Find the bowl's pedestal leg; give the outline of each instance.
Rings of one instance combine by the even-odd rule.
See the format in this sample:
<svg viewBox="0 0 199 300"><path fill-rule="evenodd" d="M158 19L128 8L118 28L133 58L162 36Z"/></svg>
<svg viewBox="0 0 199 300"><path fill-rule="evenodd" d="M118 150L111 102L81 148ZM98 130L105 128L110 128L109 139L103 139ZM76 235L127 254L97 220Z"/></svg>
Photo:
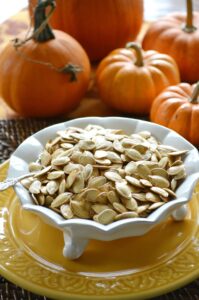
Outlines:
<svg viewBox="0 0 199 300"><path fill-rule="evenodd" d="M63 255L67 258L72 260L80 257L84 251L86 246L87 246L88 241L89 240L78 237L77 237L73 235L69 232L67 231L65 231L63 232L64 236L64 242Z"/></svg>
<svg viewBox="0 0 199 300"><path fill-rule="evenodd" d="M175 221L179 221L183 220L186 216L188 211L188 207L187 204L185 204L181 206L174 211L172 212L172 216Z"/></svg>

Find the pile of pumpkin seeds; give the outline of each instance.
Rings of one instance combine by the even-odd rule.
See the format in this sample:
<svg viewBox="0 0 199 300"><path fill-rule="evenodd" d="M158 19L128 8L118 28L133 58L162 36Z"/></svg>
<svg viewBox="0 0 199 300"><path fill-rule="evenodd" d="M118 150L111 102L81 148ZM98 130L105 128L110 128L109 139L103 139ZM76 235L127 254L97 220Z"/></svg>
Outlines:
<svg viewBox="0 0 199 300"><path fill-rule="evenodd" d="M91 219L102 224L108 224L114 221L130 218L142 217L146 217L152 212L169 201L173 200L176 196L175 191L179 184L186 176L183 158L187 151L185 150L179 150L171 146L163 145L148 131L144 131L127 135L122 129L106 129L97 125L88 125L85 129L70 127L63 131L58 131L55 138L47 142L43 151L36 162L29 163L29 172L35 172L35 175L22 181L23 186L28 189L31 194L35 204L45 206L55 211L61 215L66 219L78 218Z"/></svg>

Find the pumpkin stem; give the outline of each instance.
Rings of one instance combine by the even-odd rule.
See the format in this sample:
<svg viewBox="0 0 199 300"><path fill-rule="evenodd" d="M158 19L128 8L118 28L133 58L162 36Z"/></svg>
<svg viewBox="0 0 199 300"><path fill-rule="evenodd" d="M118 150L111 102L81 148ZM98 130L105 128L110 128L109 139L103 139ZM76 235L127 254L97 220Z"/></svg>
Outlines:
<svg viewBox="0 0 199 300"><path fill-rule="evenodd" d="M73 81L77 81L77 73L82 72L82 67L78 66L79 65L75 65L68 63L70 64L68 64L61 68L59 68L58 72L66 74L69 74L70 75L70 79L71 83Z"/></svg>
<svg viewBox="0 0 199 300"><path fill-rule="evenodd" d="M198 81L193 91L192 95L190 99L190 103L194 104L198 104L199 102L199 98L198 100L199 94L199 81Z"/></svg>
<svg viewBox="0 0 199 300"><path fill-rule="evenodd" d="M193 24L193 5L192 0L186 0L187 12L186 23L184 27L183 28L184 31L188 33L192 33L193 32L197 29Z"/></svg>
<svg viewBox="0 0 199 300"><path fill-rule="evenodd" d="M16 49L27 43L29 40L33 39L38 42L44 42L55 38L55 37L49 25L48 26L48 21L53 13L56 6L55 4L55 0L44 0L46 1L39 0L38 3L37 7L35 8L34 19L35 24L34 25L34 29L33 34L23 40L16 38L13 40L13 44L15 48ZM47 16L46 17L45 10L48 6L51 6L51 8Z"/></svg>
<svg viewBox="0 0 199 300"><path fill-rule="evenodd" d="M139 44L132 42L130 42L126 44L126 48L129 49L134 49L136 54L136 60L134 64L139 67L145 66L144 65L143 60L142 49L139 45Z"/></svg>
<svg viewBox="0 0 199 300"><path fill-rule="evenodd" d="M55 37L48 23L48 21L50 17L54 11L56 5L54 0L48 0L44 1L40 0L38 2L38 4L35 9L34 16L34 27L33 38L38 42L44 42L55 38ZM46 8L49 8L47 7L51 7L51 8L47 16L46 15Z"/></svg>

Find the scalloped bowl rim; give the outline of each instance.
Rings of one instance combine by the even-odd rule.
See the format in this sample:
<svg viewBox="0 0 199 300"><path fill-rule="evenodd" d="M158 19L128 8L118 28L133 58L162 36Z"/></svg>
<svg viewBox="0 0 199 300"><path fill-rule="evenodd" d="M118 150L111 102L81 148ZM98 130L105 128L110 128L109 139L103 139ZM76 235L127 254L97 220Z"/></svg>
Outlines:
<svg viewBox="0 0 199 300"><path fill-rule="evenodd" d="M161 134L164 139L170 135L172 138L165 144L173 145L173 141L177 139L177 144L182 148L188 149L189 153L186 158L185 163L185 168L187 158L191 152L191 157L188 161L191 166L188 165L189 172L186 182L190 176L193 182L186 191L186 196L175 199L165 204L157 209L146 218L137 218L120 220L107 225L100 224L92 220L78 219L65 220L65 219L55 212L48 208L36 205L32 201L30 196L28 201L23 197L23 192L28 193L23 186L19 183L14 187L16 193L19 198L23 208L44 216L57 227L61 229L67 226L88 226L96 229L106 234L107 233L112 232L123 226L131 224L148 224L150 227L161 221L168 215L168 211L175 210L180 205L184 205L190 200L195 184L199 177L199 157L197 149L190 143L176 132L163 126L143 120L119 117L88 117L84 118L79 118L49 126L37 132L29 137L23 142L22 142L11 156L10 160L10 164L8 172L8 178L14 177L17 175L21 175L28 172L24 169L16 168L18 156L23 156L25 146L33 139L39 140L42 146L46 143L49 138L45 141L41 141L41 136L43 139L45 132L53 131L52 138L57 130L64 129L71 126L84 128L86 125L91 124L100 125L107 128L113 128L124 129L128 132L129 130L125 129L126 126L135 128L130 132L132 133L143 130L149 130L154 135L158 135L158 139L162 142ZM33 159L24 159L24 161L34 161ZM184 182L179 186L182 189ZM193 162L191 165L191 159L194 158Z"/></svg>

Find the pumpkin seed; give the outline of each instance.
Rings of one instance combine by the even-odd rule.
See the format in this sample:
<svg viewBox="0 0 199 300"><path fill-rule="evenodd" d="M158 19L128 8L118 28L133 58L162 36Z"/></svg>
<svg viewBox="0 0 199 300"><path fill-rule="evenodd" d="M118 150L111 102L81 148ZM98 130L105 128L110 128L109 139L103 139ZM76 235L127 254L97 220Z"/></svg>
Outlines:
<svg viewBox="0 0 199 300"><path fill-rule="evenodd" d="M52 209L53 208L56 208L61 206L63 204L69 203L70 199L72 195L72 193L66 192L64 193L59 195L55 198L51 204Z"/></svg>
<svg viewBox="0 0 199 300"><path fill-rule="evenodd" d="M106 204L107 202L107 193L105 192L100 192L97 196L96 201L97 203Z"/></svg>
<svg viewBox="0 0 199 300"><path fill-rule="evenodd" d="M169 194L170 195L174 198L176 198L177 197L174 191L168 188L165 188L165 192L166 190Z"/></svg>
<svg viewBox="0 0 199 300"><path fill-rule="evenodd" d="M126 173L126 174L131 175L135 173L137 169L137 164L136 163L131 161L132 162L130 162L126 165L124 169Z"/></svg>
<svg viewBox="0 0 199 300"><path fill-rule="evenodd" d="M63 149L67 150L73 148L73 144L69 143L61 143L60 145Z"/></svg>
<svg viewBox="0 0 199 300"><path fill-rule="evenodd" d="M34 195L37 197L38 204L42 206L45 204L45 196L43 194Z"/></svg>
<svg viewBox="0 0 199 300"><path fill-rule="evenodd" d="M33 162L29 164L29 171L31 172L40 171L42 169L42 165L38 164L40 163Z"/></svg>
<svg viewBox="0 0 199 300"><path fill-rule="evenodd" d="M140 179L140 182L142 186L147 187L152 187L152 183L149 181L145 179Z"/></svg>
<svg viewBox="0 0 199 300"><path fill-rule="evenodd" d="M98 214L106 209L109 209L109 206L108 205L100 204L95 204L91 206L93 207L91 208L95 211L94 212Z"/></svg>
<svg viewBox="0 0 199 300"><path fill-rule="evenodd" d="M92 155L87 154L89 153L87 150L87 153L84 153L79 156L78 155L78 159L79 163L83 165L84 166L86 166L88 164L92 165L95 164L95 160Z"/></svg>
<svg viewBox="0 0 199 300"><path fill-rule="evenodd" d="M76 168L75 170L71 171L71 172L68 176L66 180L66 187L67 189L71 187L75 181L77 176L79 172Z"/></svg>
<svg viewBox="0 0 199 300"><path fill-rule="evenodd" d="M52 196L48 195L45 197L45 204L48 208L50 206L54 199Z"/></svg>
<svg viewBox="0 0 199 300"><path fill-rule="evenodd" d="M138 187L142 187L141 181L134 177L130 176L125 176L125 178L128 182L134 186Z"/></svg>
<svg viewBox="0 0 199 300"><path fill-rule="evenodd" d="M65 178L63 178L60 183L59 186L58 193L61 194L65 192L66 188L66 182Z"/></svg>
<svg viewBox="0 0 199 300"><path fill-rule="evenodd" d="M136 199L137 200L142 201L140 202L145 202L146 200L146 194L144 193L132 193L132 197Z"/></svg>
<svg viewBox="0 0 199 300"><path fill-rule="evenodd" d="M119 194L120 195L125 198L130 199L131 197L131 191L128 185L124 182L116 182L115 185L116 190Z"/></svg>
<svg viewBox="0 0 199 300"><path fill-rule="evenodd" d="M51 182L50 180L46 186L47 192L50 194L48 195L53 195L58 191L59 187L59 186L58 182L57 182L53 180Z"/></svg>
<svg viewBox="0 0 199 300"><path fill-rule="evenodd" d="M149 206L149 204L145 204L147 205L142 205L138 206L137 210L137 214L140 215L141 215L148 210Z"/></svg>
<svg viewBox="0 0 199 300"><path fill-rule="evenodd" d="M153 175L156 175L161 176L167 179L168 179L168 174L166 170L162 168L154 168L151 170L151 174Z"/></svg>
<svg viewBox="0 0 199 300"><path fill-rule="evenodd" d="M27 189L29 189L33 181L31 178L26 178L20 181L20 183Z"/></svg>
<svg viewBox="0 0 199 300"><path fill-rule="evenodd" d="M73 193L79 193L84 189L85 185L83 175L82 173L78 173L76 176L75 180L72 186Z"/></svg>
<svg viewBox="0 0 199 300"><path fill-rule="evenodd" d="M116 172L110 170L110 171L105 172L104 175L107 179L112 180L110 181L121 182L123 180L121 176Z"/></svg>
<svg viewBox="0 0 199 300"><path fill-rule="evenodd" d="M107 181L105 177L103 176L96 176L98 177L94 177L90 178L90 179L88 183L88 187L91 188L98 188L104 185Z"/></svg>
<svg viewBox="0 0 199 300"><path fill-rule="evenodd" d="M47 166L49 167L46 167L43 169L37 172L33 177L34 178L40 177L46 174L50 171L52 167L51 166Z"/></svg>
<svg viewBox="0 0 199 300"><path fill-rule="evenodd" d="M42 166L46 166L50 164L51 158L51 157L50 153L45 150L41 153L40 158L41 164Z"/></svg>
<svg viewBox="0 0 199 300"><path fill-rule="evenodd" d="M168 157L162 157L158 163L160 168L166 168L167 165L169 160Z"/></svg>
<svg viewBox="0 0 199 300"><path fill-rule="evenodd" d="M83 192L82 197L86 199L88 201L92 202L96 202L96 199L99 193L99 190L95 188L89 188L87 189Z"/></svg>
<svg viewBox="0 0 199 300"><path fill-rule="evenodd" d="M141 178L148 179L148 177L151 173L150 169L146 166L148 165L138 164L137 167L137 172Z"/></svg>
<svg viewBox="0 0 199 300"><path fill-rule="evenodd" d="M174 176L172 175L176 175L179 174L182 170L184 173L184 166L182 165L178 166L174 166L170 167L167 171L169 175Z"/></svg>
<svg viewBox="0 0 199 300"><path fill-rule="evenodd" d="M108 159L96 159L95 162L101 165L105 165L106 166L111 165L111 161Z"/></svg>
<svg viewBox="0 0 199 300"><path fill-rule="evenodd" d="M151 190L151 191L164 197L168 197L169 195L169 193L163 189L158 187L154 187L150 188Z"/></svg>
<svg viewBox="0 0 199 300"><path fill-rule="evenodd" d="M110 151L108 151L107 154L107 158L113 163L121 163L122 162L121 158L117 153Z"/></svg>
<svg viewBox="0 0 199 300"><path fill-rule="evenodd" d="M113 222L116 215L116 212L114 210L110 209L106 209L104 210L97 215L95 219L96 221L104 225L105 225L109 224Z"/></svg>
<svg viewBox="0 0 199 300"><path fill-rule="evenodd" d="M72 209L71 211L70 205L66 204L62 205L61 204L60 211L62 215L65 219L72 219L74 215L73 214Z"/></svg>
<svg viewBox="0 0 199 300"><path fill-rule="evenodd" d="M153 210L156 209L164 204L164 202L156 202L158 203L154 203L148 207L149 210Z"/></svg>
<svg viewBox="0 0 199 300"><path fill-rule="evenodd" d="M113 146L114 150L115 150L120 153L123 153L124 151L124 149L121 143L122 142L120 142L117 140L116 139L113 143Z"/></svg>
<svg viewBox="0 0 199 300"><path fill-rule="evenodd" d="M123 213L127 211L125 207L125 206L120 203L116 202L115 202L112 204L115 210L120 213Z"/></svg>
<svg viewBox="0 0 199 300"><path fill-rule="evenodd" d="M168 188L170 185L169 181L165 178L157 175L149 175L148 177L152 184L155 186L162 188Z"/></svg>
<svg viewBox="0 0 199 300"><path fill-rule="evenodd" d="M134 149L127 149L125 152L125 153L128 157L134 161L137 161L142 160L142 156L139 151L138 151Z"/></svg>
<svg viewBox="0 0 199 300"><path fill-rule="evenodd" d="M133 149L138 151L140 154L144 154L146 151L147 149L148 151L148 147L146 145L142 144L138 144L134 146L133 145Z"/></svg>
<svg viewBox="0 0 199 300"><path fill-rule="evenodd" d="M134 218L138 217L138 216L137 212L133 212L133 211L131 212L124 212L115 216L115 221L117 221L130 218Z"/></svg>
<svg viewBox="0 0 199 300"><path fill-rule="evenodd" d="M66 156L60 157L58 155L58 157L52 160L52 165L57 166L66 165L70 160L70 158Z"/></svg>
<svg viewBox="0 0 199 300"><path fill-rule="evenodd" d="M157 194L151 192L147 192L146 195L146 200L150 202L159 202L160 200L160 196Z"/></svg>
<svg viewBox="0 0 199 300"><path fill-rule="evenodd" d="M139 135L144 138L147 139L151 137L151 133L148 131L142 131L138 133L140 134Z"/></svg>
<svg viewBox="0 0 199 300"><path fill-rule="evenodd" d="M167 154L170 156L180 156L185 154L189 151L187 150L182 150L178 151L174 151Z"/></svg>
<svg viewBox="0 0 199 300"><path fill-rule="evenodd" d="M111 204L115 202L119 202L119 200L120 202L119 197L115 191L113 190L114 191L110 191L107 193L107 197L109 201Z"/></svg>
<svg viewBox="0 0 199 300"><path fill-rule="evenodd" d="M29 192L33 194L39 194L41 190L41 182L38 180L36 180L32 182L29 188Z"/></svg>
<svg viewBox="0 0 199 300"><path fill-rule="evenodd" d="M64 175L64 171L54 171L52 172L51 172L47 175L47 179L51 180L60 178L61 177Z"/></svg>
<svg viewBox="0 0 199 300"><path fill-rule="evenodd" d="M47 195L48 194L46 186L41 186L41 190L40 188L42 194L45 195Z"/></svg>
<svg viewBox="0 0 199 300"><path fill-rule="evenodd" d="M95 147L95 143L91 140L81 140L78 144L79 148L82 150L93 150Z"/></svg>
<svg viewBox="0 0 199 300"><path fill-rule="evenodd" d="M128 199L124 199L126 198L122 199L122 201L124 205L128 210L137 211L138 206L137 202L134 198Z"/></svg>
<svg viewBox="0 0 199 300"><path fill-rule="evenodd" d="M171 189L174 191L176 189L177 185L177 180L173 178L171 181Z"/></svg>
<svg viewBox="0 0 199 300"><path fill-rule="evenodd" d="M88 210L86 210L82 203L78 201L72 200L70 202L70 207L73 214L80 218L87 219L91 218L90 217L90 214Z"/></svg>

